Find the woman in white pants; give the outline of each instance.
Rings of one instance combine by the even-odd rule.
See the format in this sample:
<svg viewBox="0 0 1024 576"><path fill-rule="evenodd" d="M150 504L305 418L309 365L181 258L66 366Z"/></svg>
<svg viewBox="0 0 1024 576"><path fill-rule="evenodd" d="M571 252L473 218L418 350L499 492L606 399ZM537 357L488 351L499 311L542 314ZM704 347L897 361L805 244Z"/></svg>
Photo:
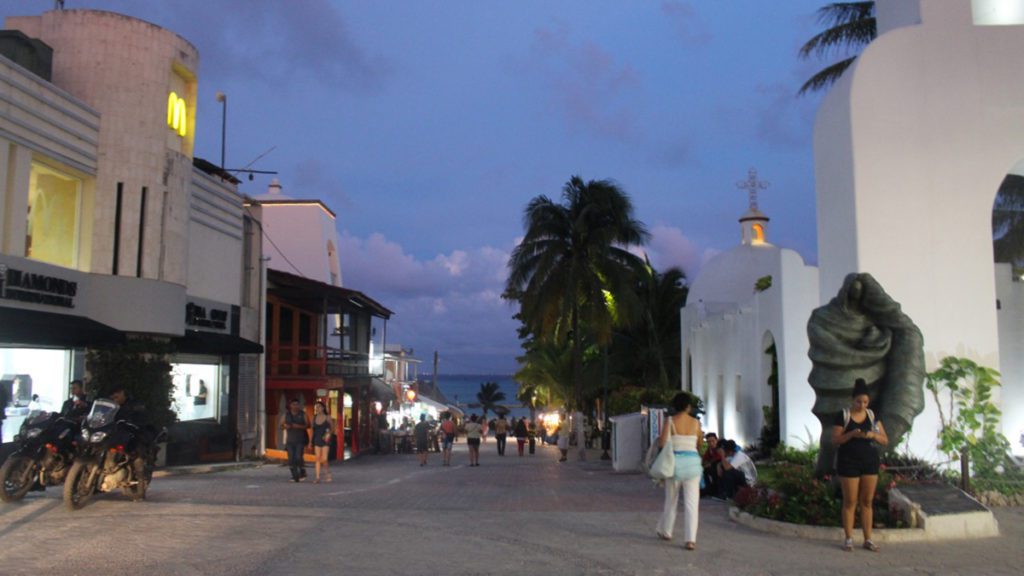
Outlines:
<svg viewBox="0 0 1024 576"><path fill-rule="evenodd" d="M674 453L675 467L675 476L665 480L665 500L663 512L656 529L659 537L665 540L671 540L675 524L678 506L679 488L683 490L684 511L683 524L685 549L695 550L698 521L700 478L702 471L701 459L698 450L698 444L703 440L699 421L691 416L691 396L686 393L678 393L673 400L674 415L666 416L658 442L662 448L669 442Z"/></svg>

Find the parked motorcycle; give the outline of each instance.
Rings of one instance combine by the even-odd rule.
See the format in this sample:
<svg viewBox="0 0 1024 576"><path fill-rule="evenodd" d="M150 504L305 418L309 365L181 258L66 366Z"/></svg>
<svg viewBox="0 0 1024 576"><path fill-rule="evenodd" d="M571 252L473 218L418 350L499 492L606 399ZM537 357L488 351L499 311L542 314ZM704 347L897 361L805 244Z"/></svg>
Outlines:
<svg viewBox="0 0 1024 576"><path fill-rule="evenodd" d="M164 432L150 443L146 444L141 440L145 431L127 420L118 417L119 405L107 399L96 399L82 426L82 437L79 443L79 452L67 476L64 486L64 501L69 510L76 510L85 505L96 492L110 492L119 488L134 501L143 500L150 482L157 453L159 449L157 445L162 439ZM143 458L143 469L138 472L133 464L137 456Z"/></svg>
<svg viewBox="0 0 1024 576"><path fill-rule="evenodd" d="M77 433L77 423L54 412L37 411L30 414L23 423L15 440L19 445L0 468L0 499L4 502L13 502L21 499L33 488L40 490L63 483L75 457L75 440Z"/></svg>

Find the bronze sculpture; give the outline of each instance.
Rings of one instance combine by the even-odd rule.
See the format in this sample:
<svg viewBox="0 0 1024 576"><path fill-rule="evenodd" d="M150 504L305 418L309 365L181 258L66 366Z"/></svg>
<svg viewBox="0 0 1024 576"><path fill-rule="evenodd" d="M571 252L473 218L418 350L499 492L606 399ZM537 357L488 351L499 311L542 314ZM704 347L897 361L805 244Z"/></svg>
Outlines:
<svg viewBox="0 0 1024 576"><path fill-rule="evenodd" d="M836 415L849 406L854 380L862 377L868 384L872 410L876 418L884 424L892 446L898 444L903 435L909 431L912 421L924 408L923 386L926 375L922 335L920 330L869 273L852 273L847 276L837 296L826 305L815 309L808 323L809 353L813 366L808 379L817 396L812 411L822 424L819 456L815 472L819 477L831 473L835 456L830 436Z"/></svg>

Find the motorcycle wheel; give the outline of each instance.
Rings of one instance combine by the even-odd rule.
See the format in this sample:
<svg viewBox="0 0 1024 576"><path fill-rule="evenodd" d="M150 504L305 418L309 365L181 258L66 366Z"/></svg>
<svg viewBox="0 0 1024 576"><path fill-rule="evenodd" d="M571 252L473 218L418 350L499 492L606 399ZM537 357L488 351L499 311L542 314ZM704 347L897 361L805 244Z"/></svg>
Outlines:
<svg viewBox="0 0 1024 576"><path fill-rule="evenodd" d="M65 504L69 510L73 511L81 508L89 501L95 492L95 487L94 471L98 465L92 462L76 461L72 466L65 480L63 496Z"/></svg>
<svg viewBox="0 0 1024 576"><path fill-rule="evenodd" d="M35 464L31 459L16 455L8 458L0 469L0 499L4 502L13 502L22 499L31 488L35 480Z"/></svg>

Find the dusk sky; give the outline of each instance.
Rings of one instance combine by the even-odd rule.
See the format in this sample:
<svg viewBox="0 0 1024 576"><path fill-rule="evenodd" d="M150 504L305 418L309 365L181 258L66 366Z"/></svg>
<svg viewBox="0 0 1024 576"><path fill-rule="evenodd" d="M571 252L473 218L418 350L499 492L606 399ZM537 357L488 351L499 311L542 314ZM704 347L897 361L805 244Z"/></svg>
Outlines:
<svg viewBox="0 0 1024 576"><path fill-rule="evenodd" d="M473 1L177 0L173 2L126 0L67 0L64 7L110 10L143 19L181 34L200 50L196 156L220 162L221 107L214 94L222 90L228 97L227 167L276 170L286 196L321 199L338 214L344 285L366 293L396 312L388 326L388 341L412 348L428 367L434 349L441 355L441 373L512 373L519 350L512 306L501 300L508 256L523 232L521 211L532 197L542 194L557 198L569 176L616 180L632 198L638 215L654 235L646 250L656 268L681 266L692 280L707 258L740 242L737 219L746 208L747 196L735 186L753 166L771 186L761 196L761 207L771 218L768 241L797 250L808 262L817 262L811 134L819 97L796 97L797 88L823 63L799 61L797 48L819 29L814 13L826 0L556 1ZM0 0L0 16L38 14L53 7L53 0ZM241 184L242 194L264 194L270 176Z"/></svg>

